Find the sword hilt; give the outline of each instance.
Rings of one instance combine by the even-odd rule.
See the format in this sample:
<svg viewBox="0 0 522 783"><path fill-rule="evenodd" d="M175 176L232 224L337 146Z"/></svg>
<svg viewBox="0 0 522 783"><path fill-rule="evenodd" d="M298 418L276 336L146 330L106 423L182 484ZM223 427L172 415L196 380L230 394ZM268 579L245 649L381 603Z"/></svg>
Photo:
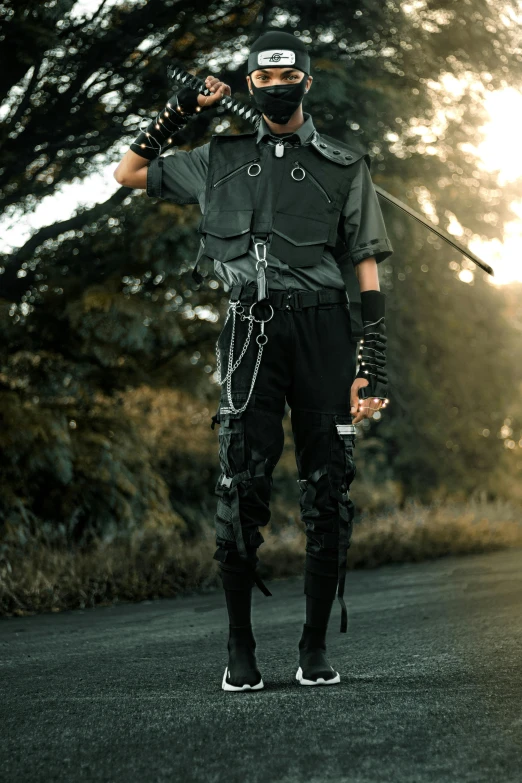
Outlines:
<svg viewBox="0 0 522 783"><path fill-rule="evenodd" d="M256 108L248 106L242 102L235 99L230 96L225 96L218 101L213 105L222 105L230 111L240 117L249 120L257 129L263 113ZM191 87L201 94L206 95L213 95L205 85L203 80L179 67L170 65L167 69L167 74L170 79L184 85Z"/></svg>

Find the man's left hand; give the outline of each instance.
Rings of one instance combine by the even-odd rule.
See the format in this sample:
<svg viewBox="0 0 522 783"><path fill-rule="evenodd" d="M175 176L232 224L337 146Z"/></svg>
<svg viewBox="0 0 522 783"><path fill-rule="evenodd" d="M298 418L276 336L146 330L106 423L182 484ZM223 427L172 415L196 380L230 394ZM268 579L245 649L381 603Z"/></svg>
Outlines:
<svg viewBox="0 0 522 783"><path fill-rule="evenodd" d="M350 395L350 411L353 417L352 423L357 424L364 418L371 418L375 412L380 409L384 401L382 399L370 397L366 399L359 399L358 394L358 390L369 385L368 379L363 378L356 378L352 385Z"/></svg>

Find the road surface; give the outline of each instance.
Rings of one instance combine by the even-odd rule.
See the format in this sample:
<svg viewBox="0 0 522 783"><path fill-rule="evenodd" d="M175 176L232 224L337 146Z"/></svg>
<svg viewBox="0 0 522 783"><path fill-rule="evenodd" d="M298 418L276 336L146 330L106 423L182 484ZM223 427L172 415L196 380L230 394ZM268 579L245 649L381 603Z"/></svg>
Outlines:
<svg viewBox="0 0 522 783"><path fill-rule="evenodd" d="M297 645L305 613L302 578L271 581L272 598L254 590L253 621L265 691L227 694L220 689L226 660L227 620L222 589L203 595L0 620L0 780L4 783L97 781L115 783L376 783L521 783L522 771L522 550L348 572L346 589L349 618L349 634L339 634L340 609L335 603L327 639L329 658L342 677L340 685L310 689L296 683Z"/></svg>

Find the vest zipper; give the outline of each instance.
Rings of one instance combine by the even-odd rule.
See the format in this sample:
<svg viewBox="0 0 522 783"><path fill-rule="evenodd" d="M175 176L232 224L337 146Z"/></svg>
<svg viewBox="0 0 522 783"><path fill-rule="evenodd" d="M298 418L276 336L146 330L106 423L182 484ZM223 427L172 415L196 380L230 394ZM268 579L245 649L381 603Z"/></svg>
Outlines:
<svg viewBox="0 0 522 783"><path fill-rule="evenodd" d="M255 162L261 159L258 157L250 161L249 161L233 171L221 178L215 183L214 182L213 188L215 188L219 185L226 181L240 172L244 169L248 167L254 162Z"/></svg>
<svg viewBox="0 0 522 783"><path fill-rule="evenodd" d="M323 194L329 203L332 203L332 200L327 192L317 179L313 176L309 170L304 168L300 162L298 165L305 170L307 175L313 183Z"/></svg>

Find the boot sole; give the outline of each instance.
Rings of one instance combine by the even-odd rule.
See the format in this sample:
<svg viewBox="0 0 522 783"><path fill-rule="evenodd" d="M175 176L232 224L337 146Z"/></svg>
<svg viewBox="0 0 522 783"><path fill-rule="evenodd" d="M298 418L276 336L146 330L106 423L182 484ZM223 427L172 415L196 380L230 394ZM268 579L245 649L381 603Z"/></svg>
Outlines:
<svg viewBox="0 0 522 783"><path fill-rule="evenodd" d="M296 680L302 685L316 686L317 685L331 685L340 683L340 675L337 671L334 677L327 680L321 677L316 680L308 680L303 677L303 672L301 667L299 667L296 674Z"/></svg>
<svg viewBox="0 0 522 783"><path fill-rule="evenodd" d="M245 684L241 686L237 686L230 684L227 680L228 667L226 666L222 682L222 689L226 691L240 691L259 690L264 688L264 684L262 678L261 678L260 682L255 685Z"/></svg>

